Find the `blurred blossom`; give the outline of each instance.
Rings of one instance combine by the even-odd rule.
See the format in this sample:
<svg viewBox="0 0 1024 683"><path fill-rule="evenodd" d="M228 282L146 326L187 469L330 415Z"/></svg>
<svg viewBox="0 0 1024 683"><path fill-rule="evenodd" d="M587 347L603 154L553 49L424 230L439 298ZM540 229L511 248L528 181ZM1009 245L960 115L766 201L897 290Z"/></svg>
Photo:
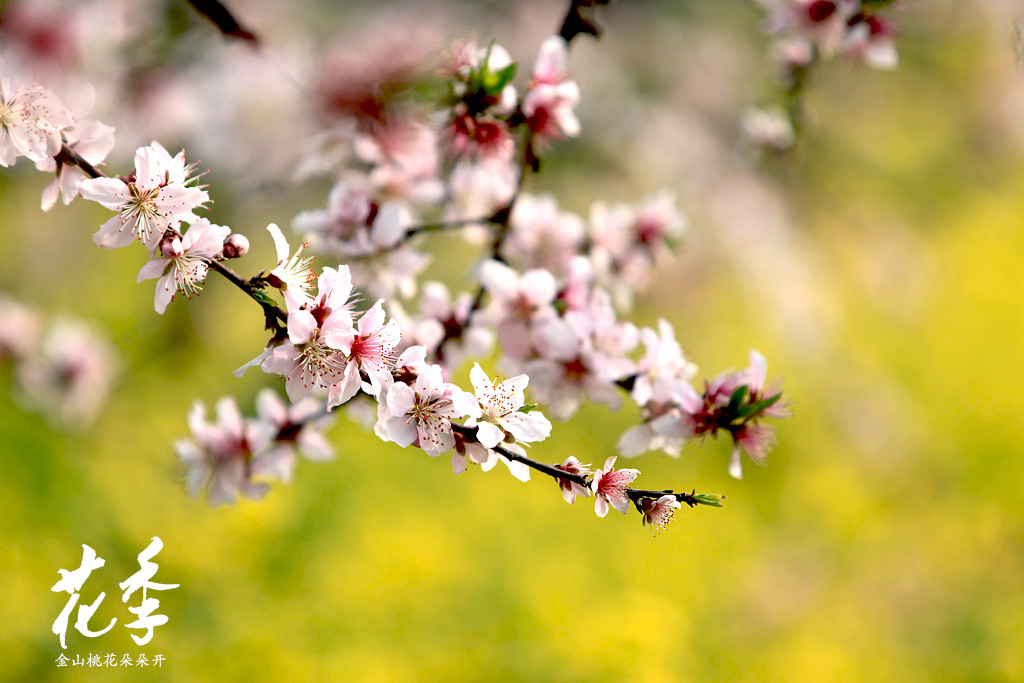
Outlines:
<svg viewBox="0 0 1024 683"><path fill-rule="evenodd" d="M771 33L798 37L812 42L825 57L831 56L839 46L847 29L847 21L856 13L859 6L859 0L758 0L769 12L765 28Z"/></svg>
<svg viewBox="0 0 1024 683"><path fill-rule="evenodd" d="M33 406L62 423L74 427L84 426L94 421L110 394L116 369L115 351L110 343L81 322L67 318L57 320L50 325L35 353L31 353L17 368L17 375L25 394Z"/></svg>
<svg viewBox="0 0 1024 683"><path fill-rule="evenodd" d="M468 114L459 106L451 123L443 129L442 136L451 157L457 159L491 159L507 162L511 160L515 152L515 144L513 136L507 124L503 121L496 118Z"/></svg>
<svg viewBox="0 0 1024 683"><path fill-rule="evenodd" d="M698 371L696 365L686 359L680 346L676 339L673 327L665 319L659 319L657 332L650 328L643 328L640 332L645 349L644 357L638 362L631 396L638 405L643 406L653 403L664 403L679 399L681 385L688 385Z"/></svg>
<svg viewBox="0 0 1024 683"><path fill-rule="evenodd" d="M417 280L419 275L426 267L432 257L404 245L395 248L354 260L350 264L353 284L370 297L387 299L397 296L408 298L414 296L417 290Z"/></svg>
<svg viewBox="0 0 1024 683"><path fill-rule="evenodd" d="M521 270L543 269L558 277L564 276L567 272L570 261L579 253L584 244L585 230L582 218L570 212L559 211L557 200L553 195L547 194L538 196L523 194L516 202L511 216L509 230L501 252L510 264Z"/></svg>
<svg viewBox="0 0 1024 683"><path fill-rule="evenodd" d="M462 160L455 165L448 179L451 201L447 203L445 217L449 220L469 219L489 216L502 207L506 206L515 193L518 173L515 164L505 160L495 158L474 161Z"/></svg>
<svg viewBox="0 0 1024 683"><path fill-rule="evenodd" d="M346 164L354 154L353 143L356 133L356 124L352 121L343 121L331 128L307 137L302 141L299 156L292 174L292 179L297 182L302 182L314 177L330 175Z"/></svg>
<svg viewBox="0 0 1024 683"><path fill-rule="evenodd" d="M557 284L551 273L542 269L532 269L521 275L505 264L490 259L480 266L480 282L490 296L490 301L480 315L480 320L496 329L502 352L514 358L526 357L532 352L534 328L539 322L554 320L558 316L553 304L557 291Z"/></svg>
<svg viewBox="0 0 1024 683"><path fill-rule="evenodd" d="M216 408L216 422L207 423L205 405L197 400L189 412L188 421L193 438L176 441L175 450L185 470L186 489L192 497L203 491L210 506L234 503L239 495L255 500L261 499L269 489L268 485L253 481L252 463L254 450L259 450L273 438L268 425L243 419L233 397L224 397L218 401ZM290 467L265 467L267 471L290 472ZM280 452L273 457L288 458L288 453Z"/></svg>
<svg viewBox="0 0 1024 683"><path fill-rule="evenodd" d="M787 77L791 76L794 70L809 66L814 59L814 50L811 43L802 39L777 40L773 46L773 54L783 69L782 76Z"/></svg>
<svg viewBox="0 0 1024 683"><path fill-rule="evenodd" d="M359 134L354 137L353 144L356 155L364 162L373 166L367 178L369 185L385 199L404 200L417 205L438 203L444 196L444 187L439 175L439 158L437 133L430 124L421 117L408 114L397 114L389 117L386 121L372 127L369 132Z"/></svg>
<svg viewBox="0 0 1024 683"><path fill-rule="evenodd" d="M687 228L685 217L677 208L675 196L667 190L647 197L636 206L619 204L610 206L598 201L591 207L591 256L600 281L612 291L620 308L627 310L632 307L633 293L645 287L654 268L668 262L672 255L672 248L679 242Z"/></svg>
<svg viewBox="0 0 1024 683"><path fill-rule="evenodd" d="M522 102L522 113L534 138L542 148L550 141L579 135L580 123L574 111L580 99L579 85L569 78L567 45L560 36L552 36L545 40L541 47L534 69L533 76Z"/></svg>
<svg viewBox="0 0 1024 683"><path fill-rule="evenodd" d="M742 113L741 124L741 130L746 140L757 147L776 152L784 151L793 146L796 136L792 123L787 113L780 107L749 107Z"/></svg>
<svg viewBox="0 0 1024 683"><path fill-rule="evenodd" d="M2 35L8 52L17 54L19 58L49 72L68 70L74 67L81 46L77 29L81 22L82 9L58 0L33 0L29 2L23 1L5 3L2 16Z"/></svg>
<svg viewBox="0 0 1024 683"><path fill-rule="evenodd" d="M860 61L875 69L888 70L895 69L899 63L899 56L894 42L893 29L891 23L877 16L861 12L850 20L849 27L842 46L844 56L855 61Z"/></svg>
<svg viewBox="0 0 1024 683"><path fill-rule="evenodd" d="M467 292L462 292L453 301L448 289L442 282L426 282L422 288L418 315L410 316L398 301L391 301L389 308L402 330L402 349L411 345L423 346L442 368L446 378L450 378L452 372L459 367L463 359L485 356L494 344L494 332L486 326L469 324L474 296Z"/></svg>
<svg viewBox="0 0 1024 683"><path fill-rule="evenodd" d="M657 332L649 328L641 329L641 335L645 348L645 354L637 364L630 396L641 409L642 423L629 429L619 438L618 449L623 456L631 457L653 450L661 450L673 457L678 457L683 444L694 435L696 424L691 415L703 407L703 400L690 384L697 371L696 366L685 358L670 324L662 319L659 323Z"/></svg>
<svg viewBox="0 0 1024 683"><path fill-rule="evenodd" d="M293 228L307 239L313 247L331 257L346 261L355 257L366 257L384 253L398 244L405 234L405 230L411 223L411 217L407 208L399 202L378 203L372 196L339 181L330 191L327 208L299 213L293 220Z"/></svg>
<svg viewBox="0 0 1024 683"><path fill-rule="evenodd" d="M39 341L42 328L42 323L39 313L18 301L0 293L0 360L19 360L35 348Z"/></svg>
<svg viewBox="0 0 1024 683"><path fill-rule="evenodd" d="M436 41L430 29L421 22L414 23L407 19L394 18L394 22L380 25L376 31L338 41L332 51L317 65L315 88L321 114L328 120L348 119L355 121L360 132L368 132L395 113L395 108L403 106L402 97L409 88L425 78L430 55L435 49Z"/></svg>
<svg viewBox="0 0 1024 683"><path fill-rule="evenodd" d="M334 458L334 449L323 433L335 420L328 412L323 401L309 398L290 405L283 402L272 389L263 389L257 397L256 406L258 418L243 418L233 397L223 397L216 404L216 422L207 423L204 403L197 401L189 412L188 420L192 436L176 441L175 448L180 461L187 490L192 497L203 491L210 506L235 503L239 496L260 500L270 488L265 480L291 481L299 454L316 463Z"/></svg>
<svg viewBox="0 0 1024 683"><path fill-rule="evenodd" d="M548 407L552 415L561 420L570 418L586 400L604 404L615 410L622 404L621 388L616 383L635 371L635 363L627 356L638 343L638 334L634 325L617 321L608 292L595 288L581 305L567 310L561 318L535 321L535 357L526 361L524 369L533 379L536 398Z"/></svg>
<svg viewBox="0 0 1024 683"><path fill-rule="evenodd" d="M765 27L768 32L778 37L775 48L776 55L787 79L794 79L790 86L796 86L798 72L811 64L817 57L830 58L838 51L848 59L878 69L894 69L898 64L898 55L893 38L895 29L889 20L876 14L867 2L855 0L757 0L769 12Z"/></svg>
<svg viewBox="0 0 1024 683"><path fill-rule="evenodd" d="M269 444L269 451L255 458L261 469L266 469L266 463L283 464L275 473L284 481L289 481L297 452L313 462L321 462L333 459L335 454L334 449L324 432L334 424L336 417L325 410L323 401L308 398L295 404L285 404L274 390L265 388L260 391L257 397L256 406L259 419L270 428L266 433L273 433L273 442Z"/></svg>
<svg viewBox="0 0 1024 683"><path fill-rule="evenodd" d="M23 69L8 59L0 58L0 166L9 167L21 155L35 162L42 162L58 153L62 145L61 130L73 125L73 119L62 101L52 92L27 78Z"/></svg>
<svg viewBox="0 0 1024 683"><path fill-rule="evenodd" d="M236 184L244 186L259 182L274 182L297 163L296 141L308 139L315 131L309 113L309 102L293 72L306 69L304 49L294 35L290 35L275 46L273 52L262 50L235 50L229 55L200 53L204 58L189 61L178 73L168 74L169 81L154 105L153 117L159 116L161 106L180 112L178 129L174 137L186 139L190 148L202 150L202 159L222 177L231 176ZM251 3L238 10L251 17Z"/></svg>

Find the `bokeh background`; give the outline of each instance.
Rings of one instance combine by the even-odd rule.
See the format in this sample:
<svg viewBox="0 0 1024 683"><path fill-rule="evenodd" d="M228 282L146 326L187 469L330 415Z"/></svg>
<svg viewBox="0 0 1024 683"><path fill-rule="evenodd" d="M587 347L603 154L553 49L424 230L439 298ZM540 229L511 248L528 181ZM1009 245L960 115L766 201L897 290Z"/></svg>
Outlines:
<svg viewBox="0 0 1024 683"><path fill-rule="evenodd" d="M831 62L815 74L807 95L814 122L793 154L761 158L738 139L742 107L776 100L778 87L752 2L620 2L598 14L606 35L574 43L570 63L583 91L583 137L557 148L529 190L556 192L561 206L585 214L593 200L634 201L664 186L677 192L691 227L677 258L639 301L635 322L650 325L664 315L705 376L745 364L749 347L764 352L796 408L765 468L748 466L742 482L727 476L728 443L689 445L678 460L654 453L631 462L648 482L725 493L726 508L681 510L667 532L653 538L632 516L597 519L588 500L569 507L543 477L523 485L500 471L453 476L446 461L381 443L344 417L331 434L339 456L329 464L300 463L294 484L276 487L263 502L212 509L182 492L172 448L192 402L233 393L247 412L269 375L230 375L264 345L258 311L218 280L195 302L174 302L162 318L152 311L153 283L135 284L139 253L95 250L90 237L107 212L80 201L43 215L37 201L47 179L23 161L0 175L0 290L51 316L66 312L87 319L117 347L121 368L114 394L93 426L73 431L25 407L8 366L0 369L0 545L0 678L16 681L69 679L268 680L1024 680L1024 420L1021 416L1024 261L1024 87L1014 2L905 1L895 10L901 66L887 74ZM148 39L103 52L124 24L94 20L84 68L98 88L99 117L120 129L111 169L152 138L203 161L215 205L209 217L251 237L255 249L237 268L248 275L269 266L273 253L263 227L323 204L328 186L287 182L287 154L308 133L292 115L304 94L290 81L291 63L415 35L407 42L435 50L457 36L495 37L527 66L561 18L562 2L346 3L345 11L314 3L235 2L239 14L269 42L272 60L224 39L183 5L171 3L123 17L146 22ZM84 542L108 562L87 582L83 598L108 593L93 623L120 622L95 641L70 631L68 654L164 654L162 670L57 669L59 646L50 628L65 599L49 590L60 568L77 568ZM158 595L169 621L143 649L130 641L116 584L138 569L135 557L155 535L164 540L156 579L182 586ZM602 463L637 414L589 406L534 452L540 459ZM105 69L128 66L197 86L170 91L160 107L104 110ZM429 276L464 285L475 250L438 235ZM80 3L98 16L117 3Z"/></svg>

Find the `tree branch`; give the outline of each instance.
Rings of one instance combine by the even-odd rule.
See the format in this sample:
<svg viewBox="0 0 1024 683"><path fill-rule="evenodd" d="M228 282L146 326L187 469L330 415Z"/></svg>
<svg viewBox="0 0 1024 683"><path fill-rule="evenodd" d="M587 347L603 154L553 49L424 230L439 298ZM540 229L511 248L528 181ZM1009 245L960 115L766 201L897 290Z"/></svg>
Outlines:
<svg viewBox="0 0 1024 683"><path fill-rule="evenodd" d="M217 0L185 0L198 12L214 23L224 35L252 42L255 46L259 44L257 36L242 26L225 6Z"/></svg>
<svg viewBox="0 0 1024 683"><path fill-rule="evenodd" d="M62 143L62 148L55 158L58 164L70 165L77 166L91 178L95 179L107 177L105 174L83 158L65 143Z"/></svg>
<svg viewBox="0 0 1024 683"><path fill-rule="evenodd" d="M287 320L287 316L281 308L268 297L250 280L246 280L218 261L214 260L205 260L211 270L217 272L259 304L263 310L267 324L267 329L274 331L275 338L284 338L284 324ZM83 158L65 143L56 157L58 163L77 166L93 179L109 177Z"/></svg>
<svg viewBox="0 0 1024 683"><path fill-rule="evenodd" d="M592 478L563 471L556 466L538 461L512 451L500 445L490 449L510 460L522 463L535 470L545 474L557 480L566 480L588 489L591 487ZM635 506L641 500L647 498L655 500L665 495L671 495L680 502L692 507L699 505L706 505L719 506L707 501L720 498L703 494L681 492L677 493L672 490L651 490L627 488L626 493ZM476 428L455 423L451 423L452 430L458 433L467 440L478 442L476 438Z"/></svg>
<svg viewBox="0 0 1024 683"><path fill-rule="evenodd" d="M507 205L498 210L487 220L498 227L491 247L490 258L502 261L500 253L510 227L510 219L512 211L521 193L528 170L537 170L538 163L532 147L532 135L528 128L524 135L517 183L515 191ZM486 291L482 282L477 291L465 323L462 327L468 327L473 315L481 308Z"/></svg>
<svg viewBox="0 0 1024 683"><path fill-rule="evenodd" d="M406 229L405 235L405 239L409 239L418 234L429 232L439 232L451 229L456 229L490 222L490 217L480 217L478 218L462 219L425 224L414 226Z"/></svg>
<svg viewBox="0 0 1024 683"><path fill-rule="evenodd" d="M558 34L569 44L577 35L586 34L598 39L601 31L593 17L593 7L599 5L607 5L611 0L571 0L570 5Z"/></svg>

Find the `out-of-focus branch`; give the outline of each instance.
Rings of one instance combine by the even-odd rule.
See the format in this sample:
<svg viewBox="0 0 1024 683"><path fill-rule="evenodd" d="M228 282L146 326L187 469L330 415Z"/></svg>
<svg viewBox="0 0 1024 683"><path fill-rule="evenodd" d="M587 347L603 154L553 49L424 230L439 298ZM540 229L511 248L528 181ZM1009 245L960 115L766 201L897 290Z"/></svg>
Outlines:
<svg viewBox="0 0 1024 683"><path fill-rule="evenodd" d="M487 223L490 222L490 217L480 217L478 218L463 219L418 225L406 229L405 238L408 239L413 237L418 234L430 232L439 232Z"/></svg>
<svg viewBox="0 0 1024 683"><path fill-rule="evenodd" d="M255 45L259 45L259 40L254 33L243 27L223 4L217 0L186 0L198 12L209 19L224 35L251 42Z"/></svg>
<svg viewBox="0 0 1024 683"><path fill-rule="evenodd" d="M536 156L533 151L533 142L532 135L527 128L524 134L519 167L519 173L515 191L506 206L499 208L487 221L497 226L490 252L490 259L503 260L500 253L509 230L511 214L520 195L528 171L537 169ZM482 307L485 289L481 283L474 298L469 315L463 327L468 327L473 314Z"/></svg>
<svg viewBox="0 0 1024 683"><path fill-rule="evenodd" d="M593 15L595 6L601 6L609 4L610 0L571 0L569 8L558 34L568 43L578 35L583 34L599 37L601 30L594 20Z"/></svg>

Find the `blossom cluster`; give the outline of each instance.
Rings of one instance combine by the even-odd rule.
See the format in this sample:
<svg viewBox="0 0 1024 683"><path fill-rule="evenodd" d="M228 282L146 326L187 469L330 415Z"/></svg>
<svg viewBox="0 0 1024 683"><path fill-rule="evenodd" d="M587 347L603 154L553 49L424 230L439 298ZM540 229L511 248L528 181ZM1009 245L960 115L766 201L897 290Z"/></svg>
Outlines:
<svg viewBox="0 0 1024 683"><path fill-rule="evenodd" d="M773 38L772 53L779 66L791 102L790 111L778 106L748 108L743 114L741 126L746 139L764 149L780 152L789 149L794 144L801 117L794 108L803 89L809 71L816 63L840 55L851 62L882 70L895 69L899 63L894 23L881 12L896 0L755 0L768 12L764 27Z"/></svg>
<svg viewBox="0 0 1024 683"><path fill-rule="evenodd" d="M196 185L195 164L186 163L183 151L173 156L157 142L136 150L133 172L123 177L106 177L97 168L114 146L114 130L110 126L85 118L75 117L56 94L24 76L24 72L0 60L0 165L8 166L23 156L36 163L38 169L55 175L43 192L42 209L52 209L59 194L66 205L79 195L116 212L92 237L101 248L120 248L139 241L148 250L149 260L138 273L138 280L157 279L154 309L161 314L179 291L188 298L200 291L212 260L242 256L248 249L247 239L194 214L209 202L207 191Z"/></svg>
<svg viewBox="0 0 1024 683"><path fill-rule="evenodd" d="M742 478L742 452L757 464L763 464L775 441L774 427L762 422L765 417L782 418L791 415L777 384L766 387L767 363L758 351L750 351L750 366L744 370L726 372L705 383L703 392L697 393L689 381L696 369L683 358L670 326L662 319L658 336L651 330L644 330L644 342L647 352L632 383L631 395L641 408L642 423L624 433L618 447L627 457L658 448L678 458L681 445L691 439L717 435L721 431L728 433L734 442L728 471L736 479Z"/></svg>
<svg viewBox="0 0 1024 683"><path fill-rule="evenodd" d="M62 425L73 427L83 426L93 421L104 405L112 389L116 373L116 354L110 343L82 321L71 317L60 317L45 325L40 313L12 298L0 294L0 362L6 361L12 364L19 389L17 396L28 406L44 413Z"/></svg>
<svg viewBox="0 0 1024 683"><path fill-rule="evenodd" d="M898 55L894 41L894 27L889 19L877 12L895 0L759 0L769 14L764 28L777 39L774 49L781 64L788 69L804 68L817 58L830 58L838 53L848 59L879 69L892 69L898 65Z"/></svg>
<svg viewBox="0 0 1024 683"><path fill-rule="evenodd" d="M452 45L442 73L450 77L450 110L443 135L453 156L495 158L510 162L516 150L511 129L524 124L531 137L541 146L579 134L580 125L574 111L580 95L578 84L569 78L566 42L561 37L551 36L542 45L529 83L521 101L512 82L517 66L506 49L493 42L481 48L472 40L458 41Z"/></svg>
<svg viewBox="0 0 1024 683"><path fill-rule="evenodd" d="M346 106L334 113L337 121L315 138L299 166L299 178L315 174L333 174L336 179L325 208L299 213L292 226L317 251L350 264L354 285L376 298L409 297L416 293L416 277L428 263L428 256L406 244L426 215L441 211L445 220L485 223L490 215L509 203L517 189L516 134L524 136L523 151L532 159L554 141L579 135L579 122L573 110L579 99L579 86L569 78L567 44L555 35L542 44L530 79L521 97L513 81L518 67L505 48L493 42L482 48L470 39L455 42L438 72L447 82L447 94L436 111L393 97L383 99L378 90L362 94L347 91L343 101L363 101L363 107Z"/></svg>
<svg viewBox="0 0 1024 683"><path fill-rule="evenodd" d="M178 292L189 298L201 291L212 261L241 256L248 250L248 241L243 235L232 235L229 228L213 224L194 213L210 201L205 190L195 185L194 165L186 163L183 151L173 156L156 141L136 151L134 171L127 177L97 177L81 181L79 188L82 197L118 213L103 224L92 239L101 248L119 248L137 242L147 248L149 260L139 271L137 280L157 279L154 308L161 315Z"/></svg>
<svg viewBox="0 0 1024 683"><path fill-rule="evenodd" d="M636 205L594 203L587 218L559 208L554 196L522 193L523 182L553 142L578 135L579 86L569 76L566 40L555 35L543 42L526 86L514 84L518 65L501 45L455 42L439 72L447 87L434 110L375 86L330 89L335 118L309 147L295 177L328 174L334 177L326 208L297 214L292 225L306 240L294 252L276 224L267 226L277 251L276 264L246 280L222 264L248 252L248 239L197 215L211 200L183 151L173 155L155 141L136 150L131 173L113 177L98 169L114 142L110 127L72 116L56 97L40 85L2 85L3 118L0 159L25 156L55 175L56 190L48 188L42 203L53 206L58 189L67 203L77 194L114 212L93 237L98 247L117 248L140 242L149 254L137 280L158 279L154 307L160 314L179 293L191 299L213 269L261 306L271 335L262 352L246 365L283 379L288 405L267 389L257 398L257 418L244 418L231 396L218 400L213 423L198 401L187 418L193 436L175 444L188 491L215 505L264 496L270 480L290 481L299 453L315 461L333 456L323 433L334 409L359 399L374 406L373 432L383 441L421 449L431 458L450 453L455 474L475 465L487 472L502 461L514 477L526 482L532 469L554 477L566 501L592 495L597 516L634 507L652 528L662 529L681 505L719 505L717 496L630 488L640 471L615 468L616 455L595 472L572 455L560 465L546 465L527 456L527 448L548 438L553 427L545 415L568 420L587 400L618 408L626 395L636 403L643 422L623 436L618 449L627 457L658 448L676 455L684 442L725 431L735 442L730 472L740 477L739 452L763 463L774 434L763 418L786 416L778 389L765 387L765 359L753 352L751 368L706 381L702 394L692 387L697 368L685 358L668 321L646 329L624 319L654 266L665 262L687 226L670 193L656 193ZM458 228L469 241L489 245L474 271L478 291L453 293L442 283L426 283L415 313L409 301L428 256L410 244L428 232ZM511 378L494 381L477 362L469 373L471 392L455 383L464 361L489 355L496 342L499 368ZM318 251L338 265L314 272L306 248ZM525 400L527 386L543 410Z"/></svg>
<svg viewBox="0 0 1024 683"><path fill-rule="evenodd" d="M313 398L286 405L272 389L263 389L256 398L256 418L243 418L233 397L223 397L216 404L216 421L207 422L205 405L197 400L189 412L188 423L193 437L178 440L174 448L184 468L183 477L187 491L194 496L203 491L209 505L231 504L240 496L259 500L268 491L270 480L291 481L299 454L311 461L320 462L334 458L334 449L323 433L333 424L334 417L323 411L323 404Z"/></svg>

